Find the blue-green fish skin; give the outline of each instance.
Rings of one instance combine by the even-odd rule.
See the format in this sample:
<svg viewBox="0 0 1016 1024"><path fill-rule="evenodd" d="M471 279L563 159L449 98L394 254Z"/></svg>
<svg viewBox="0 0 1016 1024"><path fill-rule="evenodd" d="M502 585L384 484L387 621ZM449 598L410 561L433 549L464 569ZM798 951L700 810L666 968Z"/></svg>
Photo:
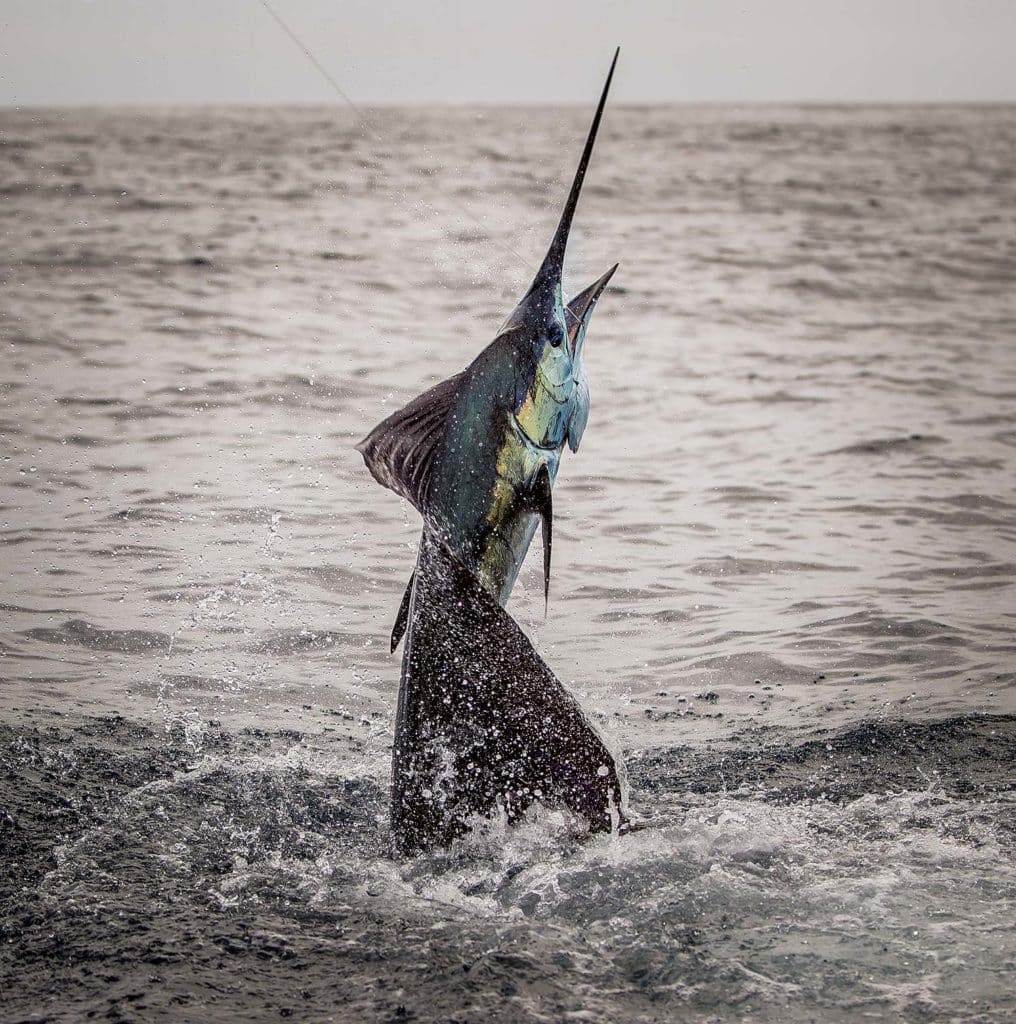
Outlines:
<svg viewBox="0 0 1016 1024"><path fill-rule="evenodd" d="M569 324L568 366L562 367L556 356L548 368L561 372L561 381L555 382L538 367L536 382L532 391L538 422L546 425L539 443L534 440L541 433L532 429L524 430L528 440L539 446L552 484L556 481L564 444L574 453L578 449L589 415L589 392L582 355L583 342L592 312L597 300L617 268L616 264L607 273L568 304ZM489 588L498 598L502 605L506 604L539 524L539 516L530 513L501 531L510 535L510 557L506 559L503 576L490 582ZM521 483L523 491L534 484L531 478ZM520 420L516 410L516 424Z"/></svg>
<svg viewBox="0 0 1016 1024"><path fill-rule="evenodd" d="M503 606L508 599L539 519L544 523L545 583L548 578L552 522L552 492L565 442L576 450L588 416L588 393L582 361L582 346L591 311L616 266L565 307L562 279L567 240L617 60L615 53L562 214L547 253L530 287L495 338L463 372L431 389L376 427L358 447L376 480L410 499L438 535Z"/></svg>
<svg viewBox="0 0 1016 1024"><path fill-rule="evenodd" d="M437 453L426 502L430 516L453 551L474 571L502 605L506 604L540 520L526 499L534 491L541 468L545 468L551 485L556 481L565 442L576 451L588 417L589 395L582 358L584 337L594 305L616 269L616 265L569 304L573 324L560 345L542 337L537 345L510 317L505 330L477 358L464 374L468 383L460 390Z"/></svg>

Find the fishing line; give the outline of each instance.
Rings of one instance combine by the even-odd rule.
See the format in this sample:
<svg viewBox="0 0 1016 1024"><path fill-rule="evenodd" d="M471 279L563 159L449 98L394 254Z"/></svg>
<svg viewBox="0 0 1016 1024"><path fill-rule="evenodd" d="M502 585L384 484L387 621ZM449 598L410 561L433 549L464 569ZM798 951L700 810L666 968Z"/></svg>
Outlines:
<svg viewBox="0 0 1016 1024"><path fill-rule="evenodd" d="M368 127L366 119L357 106L338 84L334 78L307 47L295 34L288 25L277 13L267 0L260 0L263 6L280 27L305 55L336 92L350 107L357 114L362 126Z"/></svg>
<svg viewBox="0 0 1016 1024"><path fill-rule="evenodd" d="M341 87L328 71L270 4L268 0L258 0L277 24L308 59L341 99L347 104L357 117L361 128L377 145L385 145L365 115ZM486 234L490 234L490 229L475 215L468 208L452 199L452 205L469 220ZM530 272L534 271L530 263L508 244L490 235L493 242L520 262ZM440 211L425 199L416 198L415 205L426 209L440 217ZM411 205L406 193L389 186L389 193Z"/></svg>

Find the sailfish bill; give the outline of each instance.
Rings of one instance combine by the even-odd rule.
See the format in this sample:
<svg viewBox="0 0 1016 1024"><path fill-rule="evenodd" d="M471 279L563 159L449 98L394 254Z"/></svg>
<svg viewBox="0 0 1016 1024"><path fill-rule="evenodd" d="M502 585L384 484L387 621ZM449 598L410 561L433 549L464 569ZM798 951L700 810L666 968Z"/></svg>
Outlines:
<svg viewBox="0 0 1016 1024"><path fill-rule="evenodd" d="M586 174L619 55L619 47L613 57L573 180L572 185L548 251L535 277L528 294L543 292L552 293L555 287L560 287L568 238ZM524 297L521 306L527 301Z"/></svg>
<svg viewBox="0 0 1016 1024"><path fill-rule="evenodd" d="M470 819L489 816L499 806L511 823L536 801L567 807L585 819L591 831L609 831L622 825L622 782L612 755L577 703L540 658L514 620L432 532L424 530L410 603L406 654L403 662L394 752L391 820L394 852L406 854L449 843L468 832Z"/></svg>

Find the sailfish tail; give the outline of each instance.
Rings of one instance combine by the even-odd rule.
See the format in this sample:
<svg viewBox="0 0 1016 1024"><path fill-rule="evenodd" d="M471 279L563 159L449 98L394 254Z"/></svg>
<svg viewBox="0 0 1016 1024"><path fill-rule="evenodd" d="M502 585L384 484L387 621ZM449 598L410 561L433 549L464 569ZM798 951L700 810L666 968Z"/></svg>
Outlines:
<svg viewBox="0 0 1016 1024"><path fill-rule="evenodd" d="M616 762L576 701L537 654L517 624L438 538L425 529L411 595L394 744L391 818L394 853L407 854L449 843L467 832L470 818L491 815L501 807L510 821L516 819L534 802L567 807L585 818L592 832L624 828L622 782Z"/></svg>

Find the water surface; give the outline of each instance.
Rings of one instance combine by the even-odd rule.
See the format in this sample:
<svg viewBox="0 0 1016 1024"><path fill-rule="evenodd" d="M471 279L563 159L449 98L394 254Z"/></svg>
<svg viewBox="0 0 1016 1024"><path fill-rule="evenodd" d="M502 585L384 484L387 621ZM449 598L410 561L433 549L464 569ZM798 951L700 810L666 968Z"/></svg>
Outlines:
<svg viewBox="0 0 1016 1024"><path fill-rule="evenodd" d="M398 668L386 638L415 554L418 518L370 479L352 445L387 412L472 359L525 288L551 234L586 126L586 110L389 110L372 113L369 131L340 110L5 111L0 116L2 410L0 414L0 719L6 723L2 845L9 865L4 939L14 1020L77 1020L87 1011L130 1019L413 1019L1002 1020L1013 1013L1013 714L1016 710L1016 232L1016 117L1012 108L710 108L615 108L606 119L581 205L567 286L574 293L619 259L623 265L598 307L586 348L593 407L581 452L565 459L556 490L555 562L549 616L544 619L538 552L525 569L510 607L551 667L575 689L630 765L633 805L648 827L623 842L578 843L553 813L445 854L396 865L383 856L385 793Z"/></svg>

